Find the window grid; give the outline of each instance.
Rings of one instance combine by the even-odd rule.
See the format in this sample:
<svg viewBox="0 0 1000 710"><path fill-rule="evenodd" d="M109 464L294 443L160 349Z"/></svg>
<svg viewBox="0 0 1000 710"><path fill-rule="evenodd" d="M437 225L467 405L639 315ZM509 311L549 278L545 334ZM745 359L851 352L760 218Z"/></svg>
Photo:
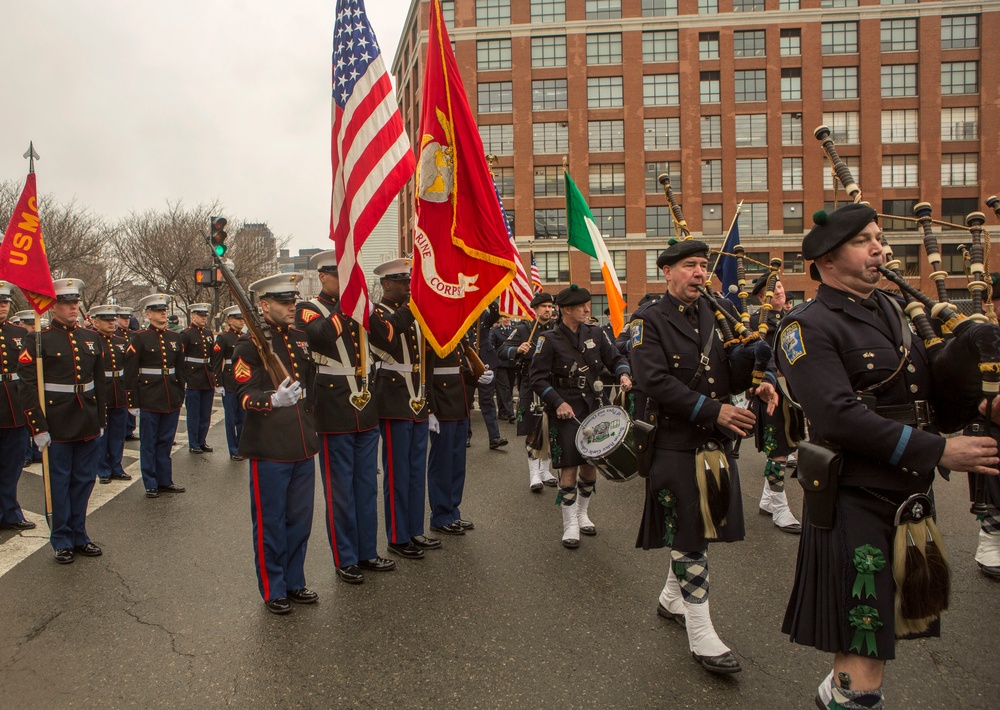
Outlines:
<svg viewBox="0 0 1000 710"><path fill-rule="evenodd" d="M511 39L498 39L496 40L477 40L477 70L482 71L511 69Z"/></svg>
<svg viewBox="0 0 1000 710"><path fill-rule="evenodd" d="M480 135L483 142L485 151L497 155L512 155L514 151L513 148L513 124L494 124L492 125L480 125L479 128Z"/></svg>
<svg viewBox="0 0 1000 710"><path fill-rule="evenodd" d="M700 74L700 99L701 103L720 103L720 72L716 71L702 71Z"/></svg>
<svg viewBox="0 0 1000 710"><path fill-rule="evenodd" d="M848 7L855 7L859 4L858 0L821 0L820 7L823 8Z"/></svg>
<svg viewBox="0 0 1000 710"><path fill-rule="evenodd" d="M678 42L678 32L674 30L664 30L660 31L646 31L642 33L643 62L656 62L677 61L679 57Z"/></svg>
<svg viewBox="0 0 1000 710"><path fill-rule="evenodd" d="M733 0L733 12L763 12L765 9L765 4L764 0Z"/></svg>
<svg viewBox="0 0 1000 710"><path fill-rule="evenodd" d="M975 197L968 198L950 198L942 199L941 220L955 224L964 224L966 216L972 212L980 210L979 198Z"/></svg>
<svg viewBox="0 0 1000 710"><path fill-rule="evenodd" d="M942 49L963 48L973 48L979 46L978 35L978 16L962 16L942 17L941 26L941 43Z"/></svg>
<svg viewBox="0 0 1000 710"><path fill-rule="evenodd" d="M677 14L677 0L642 0L642 17L673 16Z"/></svg>
<svg viewBox="0 0 1000 710"><path fill-rule="evenodd" d="M829 127L831 131L831 136L837 145L848 144L857 144L860 140L860 114L854 110L845 112L823 112L823 124Z"/></svg>
<svg viewBox="0 0 1000 710"><path fill-rule="evenodd" d="M512 82L488 82L478 84L478 109L480 113L512 112Z"/></svg>
<svg viewBox="0 0 1000 710"><path fill-rule="evenodd" d="M797 56L801 55L801 30L797 28L790 28L780 30L780 52L781 56Z"/></svg>
<svg viewBox="0 0 1000 710"><path fill-rule="evenodd" d="M736 114L735 119L735 143L737 147L747 147L758 146L762 147L767 145L767 114Z"/></svg>
<svg viewBox="0 0 1000 710"><path fill-rule="evenodd" d="M858 53L858 22L822 22L821 38L822 54Z"/></svg>
<svg viewBox="0 0 1000 710"><path fill-rule="evenodd" d="M978 140L979 136L978 124L979 112L978 107L942 108L941 129L942 141L955 141Z"/></svg>
<svg viewBox="0 0 1000 710"><path fill-rule="evenodd" d="M882 187L887 188L918 187L918 155L893 155L891 156L883 156L882 171Z"/></svg>
<svg viewBox="0 0 1000 710"><path fill-rule="evenodd" d="M561 67L566 66L566 36L545 36L543 37L532 37L531 44L532 67Z"/></svg>
<svg viewBox="0 0 1000 710"><path fill-rule="evenodd" d="M625 207L596 207L591 209L592 215L603 237L610 238L625 238ZM624 251L621 251L622 257L621 269L618 277L624 281L625 267ZM616 271L619 265L615 263ZM612 256L617 252L611 251Z"/></svg>
<svg viewBox="0 0 1000 710"><path fill-rule="evenodd" d="M542 197L561 196L565 195L565 185L564 172L561 166L536 166L534 169L534 197Z"/></svg>
<svg viewBox="0 0 1000 710"><path fill-rule="evenodd" d="M765 30L747 30L734 32L734 56L738 58L749 57L761 57L765 56Z"/></svg>
<svg viewBox="0 0 1000 710"><path fill-rule="evenodd" d="M661 270L655 265L661 250L651 249L646 249L646 278L647 282L659 280L663 280L663 275Z"/></svg>
<svg viewBox="0 0 1000 710"><path fill-rule="evenodd" d="M779 0L779 10L800 10L800 4L799 0Z"/></svg>
<svg viewBox="0 0 1000 710"><path fill-rule="evenodd" d="M598 195L625 195L625 163L608 163L606 164L593 164L589 166L589 191L591 196Z"/></svg>
<svg viewBox="0 0 1000 710"><path fill-rule="evenodd" d="M953 153L943 155L941 166L941 186L975 186L979 184L978 173L978 153Z"/></svg>
<svg viewBox="0 0 1000 710"><path fill-rule="evenodd" d="M766 191L768 183L767 176L767 158L737 158L736 163L736 188L737 192L750 191Z"/></svg>
<svg viewBox="0 0 1000 710"><path fill-rule="evenodd" d="M755 69L753 70L741 70L735 72L735 99L737 102L766 101L766 71L763 69Z"/></svg>
<svg viewBox="0 0 1000 710"><path fill-rule="evenodd" d="M883 110L881 115L882 143L909 143L918 141L918 111L914 109L906 109L904 110Z"/></svg>
<svg viewBox="0 0 1000 710"><path fill-rule="evenodd" d="M800 234L804 232L803 209L802 203L783 203L783 226L782 230L784 234Z"/></svg>
<svg viewBox="0 0 1000 710"><path fill-rule="evenodd" d="M917 96L917 66L913 64L901 64L899 65L882 65L881 70L881 93L883 97Z"/></svg>
<svg viewBox="0 0 1000 710"><path fill-rule="evenodd" d="M531 0L530 13L531 23L563 22L566 19L565 10L565 0Z"/></svg>
<svg viewBox="0 0 1000 710"><path fill-rule="evenodd" d="M476 25L481 27L484 26L491 26L506 25L510 24L510 0L476 0Z"/></svg>
<svg viewBox="0 0 1000 710"><path fill-rule="evenodd" d="M644 118L644 150L680 150L680 119L676 117L662 117L660 118Z"/></svg>
<svg viewBox="0 0 1000 710"><path fill-rule="evenodd" d="M674 233L671 210L669 206L662 205L646 207L646 237L672 236Z"/></svg>
<svg viewBox="0 0 1000 710"><path fill-rule="evenodd" d="M698 0L698 15L718 14L718 0Z"/></svg>
<svg viewBox="0 0 1000 710"><path fill-rule="evenodd" d="M721 235L723 232L722 215L722 204L703 204L702 209L702 233L707 236L716 235Z"/></svg>
<svg viewBox="0 0 1000 710"><path fill-rule="evenodd" d="M764 202L762 203L745 203L742 208L740 218L740 225L741 233L747 227L750 235L766 236L769 232L768 211L768 203ZM770 257L763 259L757 259L766 263Z"/></svg>
<svg viewBox="0 0 1000 710"><path fill-rule="evenodd" d="M499 193L502 198L513 198L514 194L514 172L513 167L492 167L493 178ZM511 210L506 210L510 214Z"/></svg>
<svg viewBox="0 0 1000 710"><path fill-rule="evenodd" d="M860 170L860 158L857 156L841 156L844 162L850 170L851 174L859 184L865 184L861 181ZM835 185L833 173L828 164L824 164L824 190L833 190ZM841 196L839 201L843 204L844 198L843 186L837 182L836 187Z"/></svg>
<svg viewBox="0 0 1000 710"><path fill-rule="evenodd" d="M601 121L588 121L589 151L596 152L624 151L624 133L622 120L603 120Z"/></svg>
<svg viewBox="0 0 1000 710"><path fill-rule="evenodd" d="M645 163L645 190L646 194L663 194L663 190L658 181L659 175L666 173L670 179L672 190L675 194L680 194L682 186L681 161L657 161Z"/></svg>
<svg viewBox="0 0 1000 710"><path fill-rule="evenodd" d="M701 140L701 148L716 148L721 147L721 116L718 115L700 116Z"/></svg>
<svg viewBox="0 0 1000 710"><path fill-rule="evenodd" d="M586 0L586 19L616 19L621 17L621 0Z"/></svg>
<svg viewBox="0 0 1000 710"><path fill-rule="evenodd" d="M536 264L539 270L539 274L543 282L569 282L569 257L567 252L563 251L561 252L535 252L535 258Z"/></svg>
<svg viewBox="0 0 1000 710"><path fill-rule="evenodd" d="M568 105L568 91L566 79L532 80L532 109L536 111L566 109Z"/></svg>
<svg viewBox="0 0 1000 710"><path fill-rule="evenodd" d="M699 59L703 60L719 58L719 32L704 32L699 34Z"/></svg>
<svg viewBox="0 0 1000 710"><path fill-rule="evenodd" d="M794 101L801 100L802 96L801 85L801 68L797 67L781 68L781 100L788 101Z"/></svg>
<svg viewBox="0 0 1000 710"><path fill-rule="evenodd" d="M586 40L588 65L613 64L620 64L622 60L622 37L620 33L605 33L603 34L588 34Z"/></svg>
<svg viewBox="0 0 1000 710"><path fill-rule="evenodd" d="M566 212L565 208L534 209L534 235L536 239L567 238L568 233L567 231Z"/></svg>
<svg viewBox="0 0 1000 710"><path fill-rule="evenodd" d="M896 215L910 217L913 215L913 208L918 201L914 199L897 199L895 200L883 200L883 206L882 213L888 215ZM882 222L883 229L888 232L891 231L914 230L918 229L918 223L893 219L889 218L885 218ZM942 251L943 263L947 261L947 249L943 247Z"/></svg>
<svg viewBox="0 0 1000 710"><path fill-rule="evenodd" d="M643 75L643 106L674 105L679 103L679 74L661 74L659 75Z"/></svg>
<svg viewBox="0 0 1000 710"><path fill-rule="evenodd" d="M782 159L782 190L803 190L802 181L803 161L801 157L787 157Z"/></svg>
<svg viewBox="0 0 1000 710"><path fill-rule="evenodd" d="M978 92L978 64L975 60L966 62L950 62L942 63L941 71L942 81L942 94L950 95L963 94L974 94Z"/></svg>
<svg viewBox="0 0 1000 710"><path fill-rule="evenodd" d="M564 122L554 122L550 123L536 123L532 125L533 137L533 154L541 154L564 153L568 151L568 124Z"/></svg>
<svg viewBox="0 0 1000 710"><path fill-rule="evenodd" d="M702 160L702 192L722 192L722 161L719 159Z"/></svg>
<svg viewBox="0 0 1000 710"><path fill-rule="evenodd" d="M627 251L623 250L608 250L612 265L619 280L624 282L626 278ZM599 219L594 209L595 223L605 238L615 238L609 231L617 231L617 217L613 215L604 215ZM597 259L590 258L590 277L593 282L602 282L601 264ZM595 299L593 303L593 315L600 318L607 307L606 296L599 294L594 294L604 299L604 303L599 304ZM621 209L621 237L624 237L624 208L605 208L605 212L609 209Z"/></svg>
<svg viewBox="0 0 1000 710"><path fill-rule="evenodd" d="M917 19L893 19L891 20L882 20L880 28L881 46L881 52L913 51L917 49Z"/></svg>
<svg viewBox="0 0 1000 710"><path fill-rule="evenodd" d="M587 79L588 108L611 108L623 106L623 77L593 77Z"/></svg>
<svg viewBox="0 0 1000 710"><path fill-rule="evenodd" d="M801 145L802 141L802 117L801 113L782 113L782 146Z"/></svg>
<svg viewBox="0 0 1000 710"><path fill-rule="evenodd" d="M852 99L858 97L858 69L855 65L851 67L824 67L822 71L822 93L824 99Z"/></svg>

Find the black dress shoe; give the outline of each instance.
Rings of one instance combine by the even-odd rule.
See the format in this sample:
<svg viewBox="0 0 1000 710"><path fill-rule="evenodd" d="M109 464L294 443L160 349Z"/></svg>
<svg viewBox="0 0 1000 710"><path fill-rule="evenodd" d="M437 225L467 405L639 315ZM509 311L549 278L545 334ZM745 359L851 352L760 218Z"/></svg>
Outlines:
<svg viewBox="0 0 1000 710"><path fill-rule="evenodd" d="M306 588L294 590L288 590L287 593L288 599L293 602L300 604L312 604L318 602L318 594L315 592Z"/></svg>
<svg viewBox="0 0 1000 710"><path fill-rule="evenodd" d="M467 439L466 444L466 448L471 448L472 443L471 440L472 439Z"/></svg>
<svg viewBox="0 0 1000 710"><path fill-rule="evenodd" d="M84 545L74 546L73 552L82 556L91 557L101 556L103 554L101 548L92 542L91 542Z"/></svg>
<svg viewBox="0 0 1000 710"><path fill-rule="evenodd" d="M101 484L108 484L112 481L111 480L110 476L106 477L98 477L98 482Z"/></svg>
<svg viewBox="0 0 1000 710"><path fill-rule="evenodd" d="M349 584L360 584L364 582L364 577L361 568L357 565L351 565L346 567L340 567L336 568L337 576L343 581Z"/></svg>
<svg viewBox="0 0 1000 710"><path fill-rule="evenodd" d="M436 549L441 547L441 543L440 540L421 535L411 538L411 543L421 549Z"/></svg>
<svg viewBox="0 0 1000 710"><path fill-rule="evenodd" d="M147 488L145 491L145 496L148 498L155 498L159 497L159 493L158 489L154 488Z"/></svg>
<svg viewBox="0 0 1000 710"><path fill-rule="evenodd" d="M431 530L435 532L447 535L465 535L465 530L455 521L444 526L431 526Z"/></svg>
<svg viewBox="0 0 1000 710"><path fill-rule="evenodd" d="M120 480L127 481L132 479L131 475L127 473L123 473L121 474L112 474L110 478L113 480Z"/></svg>
<svg viewBox="0 0 1000 710"><path fill-rule="evenodd" d="M732 653L728 651L720 655L711 657L705 656L701 656L693 652L692 655L705 669L713 673L722 674L733 674L741 671L741 667L738 661Z"/></svg>
<svg viewBox="0 0 1000 710"><path fill-rule="evenodd" d="M75 558L75 555L72 549L65 548L65 549L56 550L55 557L56 562L60 564L68 564L74 562Z"/></svg>
<svg viewBox="0 0 1000 710"><path fill-rule="evenodd" d="M461 518L454 522L461 526L465 530L471 530L475 528L474 522L467 520Z"/></svg>
<svg viewBox="0 0 1000 710"><path fill-rule="evenodd" d="M0 529L19 530L27 530L37 528L36 523L29 521L25 519L14 523L5 523L0 525Z"/></svg>
<svg viewBox="0 0 1000 710"><path fill-rule="evenodd" d="M210 453L214 452L214 448L211 447L207 445L202 445L200 448L203 453Z"/></svg>
<svg viewBox="0 0 1000 710"><path fill-rule="evenodd" d="M234 461L244 461L245 459L246 458L237 454L233 454L229 457Z"/></svg>
<svg viewBox="0 0 1000 710"><path fill-rule="evenodd" d="M272 613L280 615L287 614L291 611L291 606L289 600L283 597L265 601L266 608Z"/></svg>
<svg viewBox="0 0 1000 710"><path fill-rule="evenodd" d="M202 449L199 447L189 447L189 449L190 453L199 455L203 453Z"/></svg>
<svg viewBox="0 0 1000 710"><path fill-rule="evenodd" d="M977 564L982 574L993 579L1000 579L1000 566L995 566L985 565L981 563L977 562Z"/></svg>
<svg viewBox="0 0 1000 710"><path fill-rule="evenodd" d="M661 617L669 620L673 620L683 628L686 628L686 619L684 614L676 614L668 610L662 603L658 603L657 610L657 614Z"/></svg>
<svg viewBox="0 0 1000 710"><path fill-rule="evenodd" d="M135 441L139 439L139 437L134 434L127 434L125 437L125 441Z"/></svg>
<svg viewBox="0 0 1000 710"><path fill-rule="evenodd" d="M376 556L375 558L368 560L363 560L359 561L358 566L364 570L374 571L378 572L391 571L396 568L396 561Z"/></svg>
<svg viewBox="0 0 1000 710"><path fill-rule="evenodd" d="M509 443L506 439L502 437L498 437L489 441L489 449L496 449L505 446Z"/></svg>
<svg viewBox="0 0 1000 710"><path fill-rule="evenodd" d="M424 558L425 554L423 550L419 548L411 542L407 542L406 544L399 545L388 543L388 550L393 553L409 559L420 559Z"/></svg>
<svg viewBox="0 0 1000 710"><path fill-rule="evenodd" d="M171 484L166 486L159 486L157 491L163 492L178 493L182 493L186 491L186 488L180 485L175 484Z"/></svg>

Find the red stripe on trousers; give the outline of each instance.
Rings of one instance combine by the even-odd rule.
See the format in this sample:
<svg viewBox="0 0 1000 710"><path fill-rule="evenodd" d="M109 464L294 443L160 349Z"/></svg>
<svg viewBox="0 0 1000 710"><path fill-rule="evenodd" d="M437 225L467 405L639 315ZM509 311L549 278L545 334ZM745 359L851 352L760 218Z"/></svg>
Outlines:
<svg viewBox="0 0 1000 710"><path fill-rule="evenodd" d="M332 485L328 445L328 436L323 434L324 458L324 472L327 513L327 523L334 560L336 567L340 568L338 549L337 550L332 495L331 489Z"/></svg>
<svg viewBox="0 0 1000 710"><path fill-rule="evenodd" d="M270 586L269 579L266 568L265 557L263 522L258 474L258 461L252 458L251 462L253 486L254 486L254 501L257 514L258 532L257 536L258 564L260 570L265 600L270 600Z"/></svg>
<svg viewBox="0 0 1000 710"><path fill-rule="evenodd" d="M386 423L386 450L388 454L386 465L389 484L391 530L392 543L397 544L395 507L394 484L393 455L391 431L391 421Z"/></svg>

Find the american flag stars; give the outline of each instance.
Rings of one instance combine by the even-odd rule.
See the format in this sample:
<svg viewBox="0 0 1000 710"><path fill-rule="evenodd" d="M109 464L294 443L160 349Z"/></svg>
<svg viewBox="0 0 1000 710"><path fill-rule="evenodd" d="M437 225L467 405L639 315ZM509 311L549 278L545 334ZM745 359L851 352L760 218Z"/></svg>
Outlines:
<svg viewBox="0 0 1000 710"><path fill-rule="evenodd" d="M380 54L380 49L366 17L366 13L356 0L350 0L337 16L334 33L336 40L335 45L332 90L333 99L341 108L345 107L351 96L358 79L363 76L368 67Z"/></svg>

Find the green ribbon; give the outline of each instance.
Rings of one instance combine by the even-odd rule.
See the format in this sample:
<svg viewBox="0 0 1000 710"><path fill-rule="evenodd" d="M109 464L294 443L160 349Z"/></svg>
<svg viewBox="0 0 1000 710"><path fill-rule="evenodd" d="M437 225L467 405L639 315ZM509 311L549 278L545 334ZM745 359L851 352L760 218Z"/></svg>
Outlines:
<svg viewBox="0 0 1000 710"><path fill-rule="evenodd" d="M667 489L663 489L657 493L657 500L665 508L664 543L671 547L677 531L676 514L676 499L672 492Z"/></svg>
<svg viewBox="0 0 1000 710"><path fill-rule="evenodd" d="M875 587L874 573L879 572L884 568L886 561L882 551L871 545L866 544L855 549L853 562L858 574L852 590L852 596L861 599L864 592L865 598L877 598Z"/></svg>
<svg viewBox="0 0 1000 710"><path fill-rule="evenodd" d="M677 522L672 518L665 521L664 543L668 546L672 546L677 530Z"/></svg>
<svg viewBox="0 0 1000 710"><path fill-rule="evenodd" d="M685 577L687 566L683 561L673 561L673 568L674 574L678 581L683 581Z"/></svg>
<svg viewBox="0 0 1000 710"><path fill-rule="evenodd" d="M776 429L775 425L769 424L764 427L763 446L765 455L768 455L777 448Z"/></svg>
<svg viewBox="0 0 1000 710"><path fill-rule="evenodd" d="M878 656L875 634L883 625L878 612L875 608L861 604L850 611L849 616L850 625L856 630L849 650L862 654L862 646L866 647L864 653Z"/></svg>

